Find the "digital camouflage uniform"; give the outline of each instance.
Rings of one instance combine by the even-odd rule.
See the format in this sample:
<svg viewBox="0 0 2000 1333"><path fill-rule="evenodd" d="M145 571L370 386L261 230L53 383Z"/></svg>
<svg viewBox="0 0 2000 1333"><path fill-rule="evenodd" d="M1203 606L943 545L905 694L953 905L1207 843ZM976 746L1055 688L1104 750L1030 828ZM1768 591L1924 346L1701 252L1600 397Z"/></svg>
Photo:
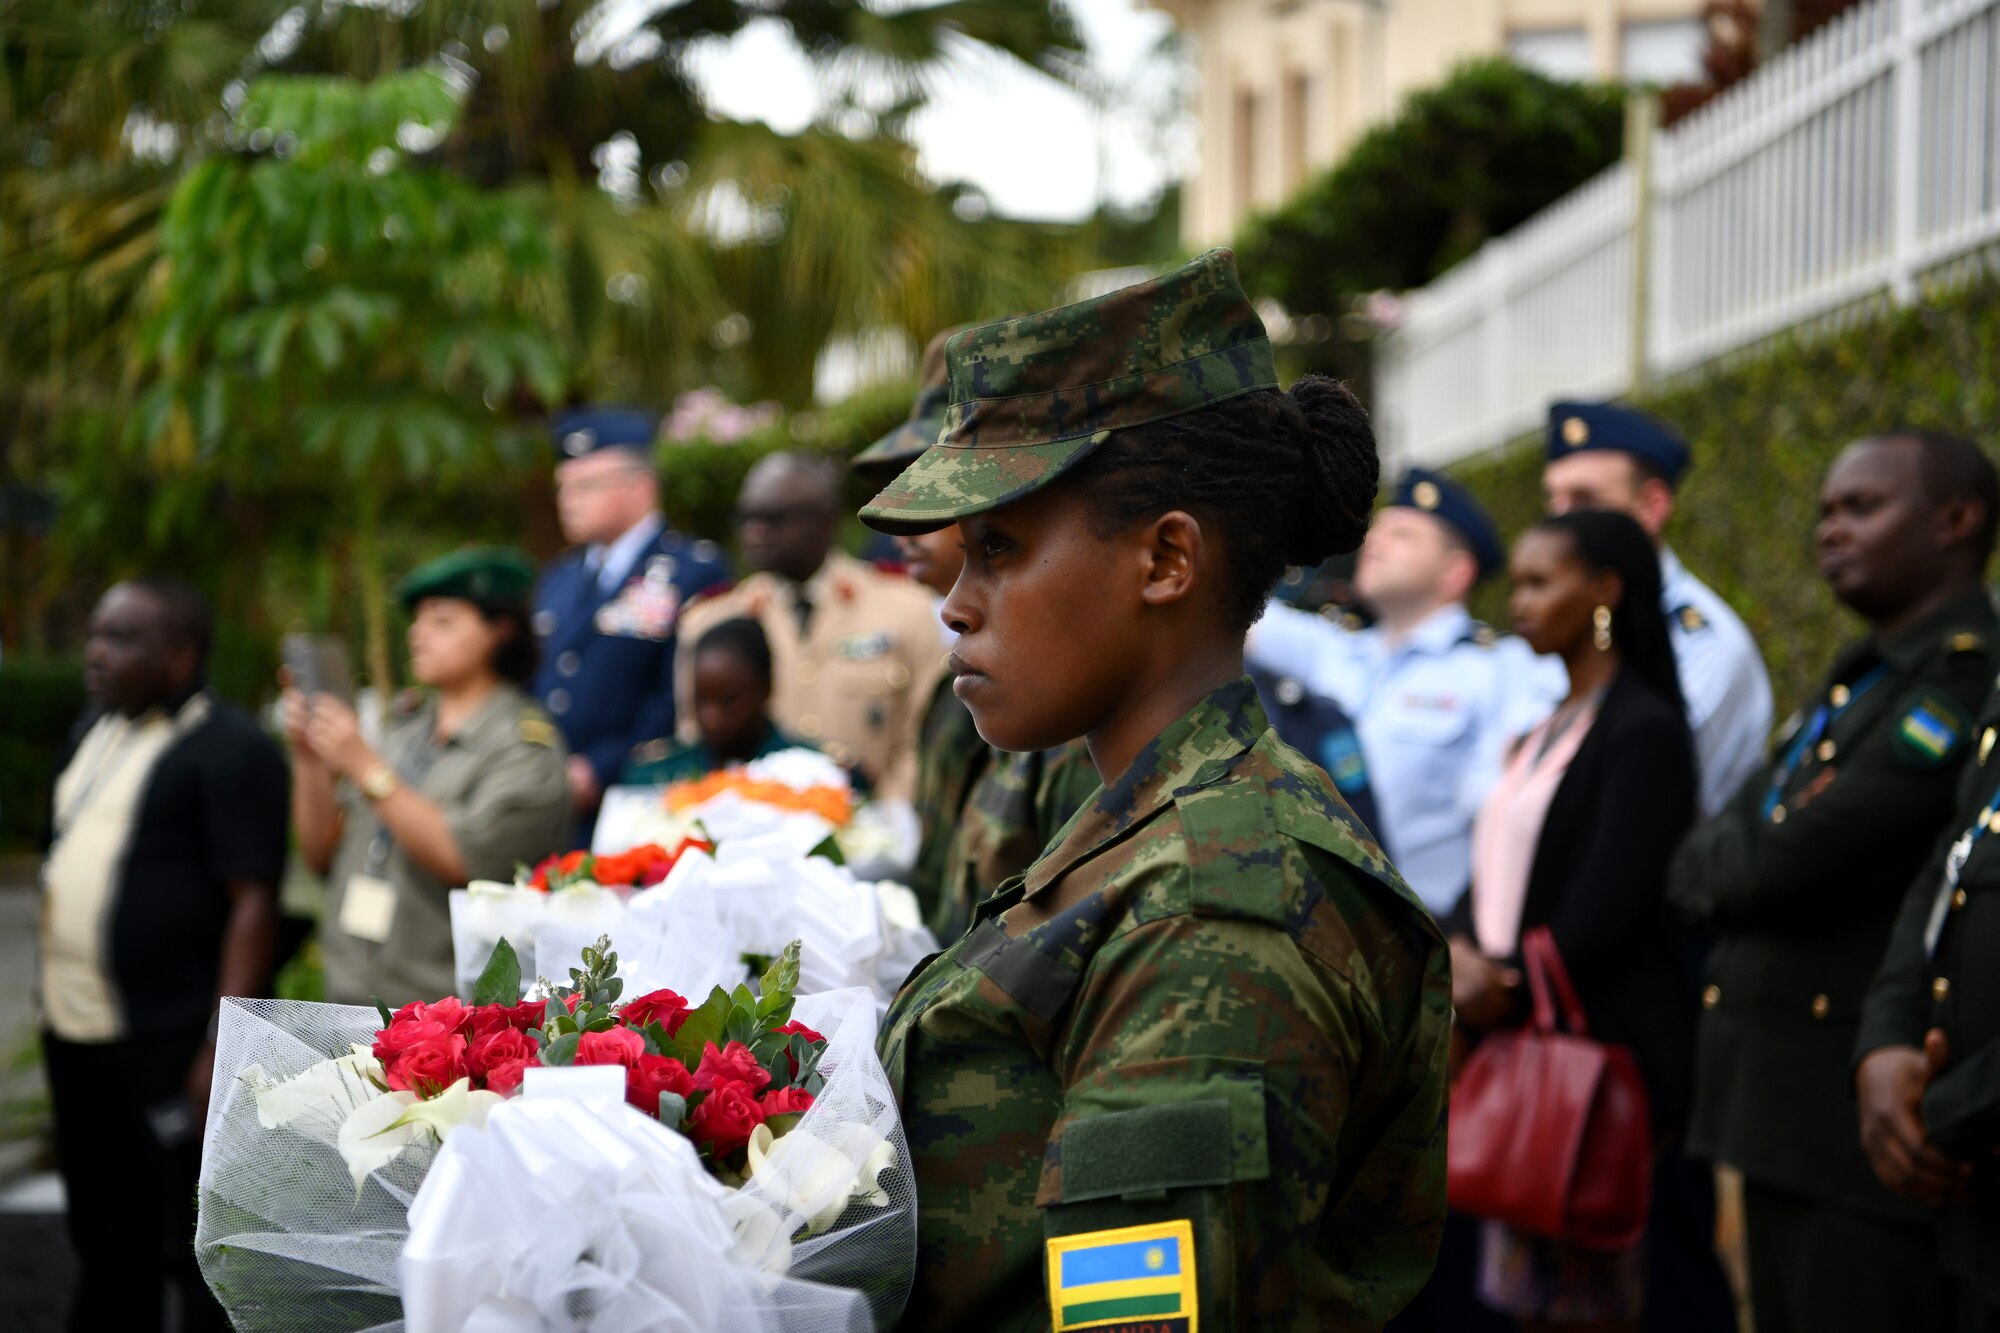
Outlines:
<svg viewBox="0 0 2000 1333"><path fill-rule="evenodd" d="M948 673L941 678L922 722L915 802L920 831L919 850L908 881L927 919L934 917L939 910L950 861L951 844L967 799L992 752L979 737L969 711L953 692L953 677Z"/></svg>
<svg viewBox="0 0 2000 1333"><path fill-rule="evenodd" d="M1005 881L1027 870L1074 814L1090 802L1102 784L1083 741L1073 741L1049 750L1014 753L989 749L966 798L942 857L942 890L928 922L940 943L953 943L968 931L975 907L998 890Z"/></svg>
<svg viewBox="0 0 2000 1333"><path fill-rule="evenodd" d="M914 1158L919 1204L919 1264L905 1325L926 1328L1378 1329L1429 1277L1444 1213L1445 1048L1450 1019L1447 951L1438 929L1317 769L1275 738L1247 677L1220 687L1159 734L1027 871L977 908L971 933L922 966L891 1007L880 1045ZM861 512L878 529L922 532L1003 505L1044 485L1109 432L1276 387L1267 339L1222 250L1165 277L1072 307L959 333L949 346L952 398L946 435Z"/></svg>

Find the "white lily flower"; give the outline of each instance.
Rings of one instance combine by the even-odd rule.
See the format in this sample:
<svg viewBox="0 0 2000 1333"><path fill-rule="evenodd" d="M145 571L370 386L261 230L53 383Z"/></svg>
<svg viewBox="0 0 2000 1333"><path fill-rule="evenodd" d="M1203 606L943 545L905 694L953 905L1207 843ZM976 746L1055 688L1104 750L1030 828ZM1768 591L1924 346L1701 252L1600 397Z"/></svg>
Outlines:
<svg viewBox="0 0 2000 1333"><path fill-rule="evenodd" d="M453 1130L462 1126L482 1127L491 1108L505 1099L487 1090L471 1091L469 1079L461 1078L439 1095L426 1100L407 1090L387 1093L359 1108L341 1124L336 1145L348 1166L359 1194L369 1173L390 1163L407 1148L425 1140L440 1142Z"/></svg>
<svg viewBox="0 0 2000 1333"><path fill-rule="evenodd" d="M367 1046L356 1043L349 1054L316 1063L297 1075L268 1081L260 1065L248 1065L239 1077L252 1090L260 1123L266 1130L301 1122L294 1127L324 1142L333 1142L340 1125L356 1108L379 1097L386 1087L384 1071Z"/></svg>
<svg viewBox="0 0 2000 1333"><path fill-rule="evenodd" d="M879 1206L888 1203L888 1195L879 1185L879 1176L896 1163L894 1148L867 1126L851 1123L834 1127L837 1145L798 1129L778 1139L765 1124L753 1129L746 1151L746 1176L776 1188L789 1208L807 1219L806 1234L816 1234L830 1229L852 1200Z"/></svg>

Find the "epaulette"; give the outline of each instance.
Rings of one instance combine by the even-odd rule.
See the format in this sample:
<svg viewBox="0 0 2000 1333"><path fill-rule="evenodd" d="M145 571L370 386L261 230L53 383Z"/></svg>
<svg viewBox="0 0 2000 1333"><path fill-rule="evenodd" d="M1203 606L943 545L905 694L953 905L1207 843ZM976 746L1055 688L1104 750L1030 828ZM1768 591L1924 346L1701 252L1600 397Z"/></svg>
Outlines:
<svg viewBox="0 0 2000 1333"><path fill-rule="evenodd" d="M1945 642L1945 649L1948 654L1971 653L1986 653L1988 644L1983 636L1973 631L1958 631L1948 636Z"/></svg>
<svg viewBox="0 0 2000 1333"><path fill-rule="evenodd" d="M1345 630L1352 632L1366 628L1366 623L1361 616L1334 603L1329 603L1319 608L1317 614L1322 618Z"/></svg>
<svg viewBox="0 0 2000 1333"><path fill-rule="evenodd" d="M735 580L723 580L706 587L686 600L685 606L694 606L730 594L738 588L739 582Z"/></svg>
<svg viewBox="0 0 2000 1333"><path fill-rule="evenodd" d="M1671 613L1684 631L1692 633L1708 627L1708 622L1693 605L1685 605Z"/></svg>
<svg viewBox="0 0 2000 1333"><path fill-rule="evenodd" d="M420 709L425 699L425 692L416 688L407 688L397 693L391 704L391 712L397 716L410 716Z"/></svg>
<svg viewBox="0 0 2000 1333"><path fill-rule="evenodd" d="M660 738L641 743L631 751L630 758L633 762L644 763L655 762L665 757L673 745L670 738Z"/></svg>
<svg viewBox="0 0 2000 1333"><path fill-rule="evenodd" d="M523 742L548 748L554 748L558 735L553 724L538 706L529 705L522 708L517 721L517 733Z"/></svg>
<svg viewBox="0 0 2000 1333"><path fill-rule="evenodd" d="M1492 650L1500 640L1498 633L1492 626L1476 621L1466 639L1481 649Z"/></svg>

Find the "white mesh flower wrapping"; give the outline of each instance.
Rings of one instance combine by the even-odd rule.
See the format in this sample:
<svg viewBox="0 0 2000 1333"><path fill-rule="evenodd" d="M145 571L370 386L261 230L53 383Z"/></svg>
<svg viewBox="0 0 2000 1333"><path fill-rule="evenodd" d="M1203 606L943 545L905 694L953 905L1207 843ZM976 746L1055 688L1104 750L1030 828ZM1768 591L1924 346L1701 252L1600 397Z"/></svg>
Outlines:
<svg viewBox="0 0 2000 1333"><path fill-rule="evenodd" d="M888 1083L874 1052L876 1009L870 993L853 990L800 998L794 1016L828 1037L822 1092L791 1132L764 1150L742 1190L731 1190L706 1174L687 1139L623 1105L517 1100L493 1108L483 1126L454 1129L440 1149L416 1147L367 1177L359 1200L332 1138L345 1107L331 1080L324 1114L301 1114L279 1129L265 1129L243 1069L255 1064L265 1079L302 1073L371 1034L378 1020L370 1009L266 1001L225 1003L201 1178L197 1252L205 1275L239 1329L511 1333L736 1329L802 1333L887 1326L900 1314L914 1270L916 1214L908 1155Z"/></svg>

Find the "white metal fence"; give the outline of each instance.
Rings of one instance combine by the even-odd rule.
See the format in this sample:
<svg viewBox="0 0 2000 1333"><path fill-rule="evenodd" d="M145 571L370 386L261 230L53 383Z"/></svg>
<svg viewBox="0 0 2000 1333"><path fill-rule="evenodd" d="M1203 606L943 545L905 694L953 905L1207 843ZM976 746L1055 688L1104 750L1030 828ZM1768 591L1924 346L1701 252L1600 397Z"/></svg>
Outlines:
<svg viewBox="0 0 2000 1333"><path fill-rule="evenodd" d="M1650 142L1649 162L1622 162L1410 297L1378 360L1376 416L1388 449L1398 463L1442 464L1495 446L1536 427L1551 398L1627 392L1640 365L1648 376L1671 375L1871 297L1913 300L1924 274L2000 239L2000 0L1870 0L1780 56L1746 82Z"/></svg>

